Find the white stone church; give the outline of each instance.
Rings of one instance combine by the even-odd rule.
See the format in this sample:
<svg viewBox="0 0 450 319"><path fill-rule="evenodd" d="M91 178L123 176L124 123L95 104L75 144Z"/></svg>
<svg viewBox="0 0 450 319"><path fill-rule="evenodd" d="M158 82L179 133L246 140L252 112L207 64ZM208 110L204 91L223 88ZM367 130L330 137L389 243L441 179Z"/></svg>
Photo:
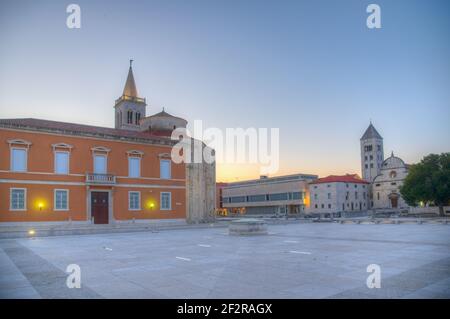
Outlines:
<svg viewBox="0 0 450 319"><path fill-rule="evenodd" d="M370 183L370 207L373 209L407 209L408 206L401 196L399 189L408 173L408 166L401 158L394 156L393 151L390 157L385 160L383 149L383 139L371 123L360 140L361 150L361 161L362 175L363 179Z"/></svg>

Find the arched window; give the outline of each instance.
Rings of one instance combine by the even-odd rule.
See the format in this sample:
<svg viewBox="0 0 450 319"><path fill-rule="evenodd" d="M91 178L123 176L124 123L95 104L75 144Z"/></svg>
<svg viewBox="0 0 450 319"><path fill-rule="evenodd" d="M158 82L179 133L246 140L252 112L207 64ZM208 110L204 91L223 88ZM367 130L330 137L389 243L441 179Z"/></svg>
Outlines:
<svg viewBox="0 0 450 319"><path fill-rule="evenodd" d="M391 171L389 174L390 178L396 178L397 174L395 171Z"/></svg>
<svg viewBox="0 0 450 319"><path fill-rule="evenodd" d="M135 124L138 125L139 125L140 120L141 116L142 115L138 112L136 113L136 117L135 122L136 120Z"/></svg>
<svg viewBox="0 0 450 319"><path fill-rule="evenodd" d="M133 122L133 112L129 110L127 113L127 124L132 124Z"/></svg>

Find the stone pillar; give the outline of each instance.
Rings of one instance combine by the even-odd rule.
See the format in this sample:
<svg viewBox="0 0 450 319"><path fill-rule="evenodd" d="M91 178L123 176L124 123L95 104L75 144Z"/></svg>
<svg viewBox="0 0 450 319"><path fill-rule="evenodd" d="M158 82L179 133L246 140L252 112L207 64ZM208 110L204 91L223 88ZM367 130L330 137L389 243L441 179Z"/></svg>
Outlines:
<svg viewBox="0 0 450 319"><path fill-rule="evenodd" d="M206 163L203 157L200 163L194 163L194 151L195 147L191 147L191 163L186 163L186 219L188 223L202 223L213 222L215 218L215 195L216 190L215 181L215 161L211 163ZM207 147L211 152L212 150L202 143L198 143L202 146L202 151Z"/></svg>

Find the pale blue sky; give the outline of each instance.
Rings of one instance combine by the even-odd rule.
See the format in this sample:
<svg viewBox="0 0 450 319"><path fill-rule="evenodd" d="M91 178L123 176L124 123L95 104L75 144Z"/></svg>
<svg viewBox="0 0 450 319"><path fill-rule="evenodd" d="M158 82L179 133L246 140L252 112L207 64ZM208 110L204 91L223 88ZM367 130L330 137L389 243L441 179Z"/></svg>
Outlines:
<svg viewBox="0 0 450 319"><path fill-rule="evenodd" d="M172 114L184 117L189 121L201 118L208 127L280 127L281 174L300 172L320 174L360 173L359 152L359 139L371 119L384 139L386 156L392 150L407 162L415 162L428 153L449 151L450 117L450 1L413 1L345 0L339 1L217 1L213 0L157 1L43 1L1 0L0 5L0 118L32 117L113 127L113 102L121 94L126 76L129 57L134 59L135 77L140 95L148 100L147 114L159 112L163 106ZM382 30L369 30L366 26L366 6L371 3L380 4L382 12ZM76 3L81 6L82 28L74 31L66 27L66 5ZM256 169L243 170L218 167L218 178L232 180L258 176Z"/></svg>

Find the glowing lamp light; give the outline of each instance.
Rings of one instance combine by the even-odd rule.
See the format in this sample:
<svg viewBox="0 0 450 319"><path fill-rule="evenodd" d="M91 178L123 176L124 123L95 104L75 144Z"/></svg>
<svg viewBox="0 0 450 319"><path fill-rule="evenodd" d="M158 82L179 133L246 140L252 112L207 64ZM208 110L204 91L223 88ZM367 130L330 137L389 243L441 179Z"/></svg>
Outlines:
<svg viewBox="0 0 450 319"><path fill-rule="evenodd" d="M155 207L155 203L152 201L150 201L147 203L147 207L150 209L154 209Z"/></svg>
<svg viewBox="0 0 450 319"><path fill-rule="evenodd" d="M30 229L28 232L29 237L30 236L34 236L35 234L35 230L34 229Z"/></svg>
<svg viewBox="0 0 450 319"><path fill-rule="evenodd" d="M43 202L39 202L38 205L39 210L41 211L44 206L44 203Z"/></svg>

